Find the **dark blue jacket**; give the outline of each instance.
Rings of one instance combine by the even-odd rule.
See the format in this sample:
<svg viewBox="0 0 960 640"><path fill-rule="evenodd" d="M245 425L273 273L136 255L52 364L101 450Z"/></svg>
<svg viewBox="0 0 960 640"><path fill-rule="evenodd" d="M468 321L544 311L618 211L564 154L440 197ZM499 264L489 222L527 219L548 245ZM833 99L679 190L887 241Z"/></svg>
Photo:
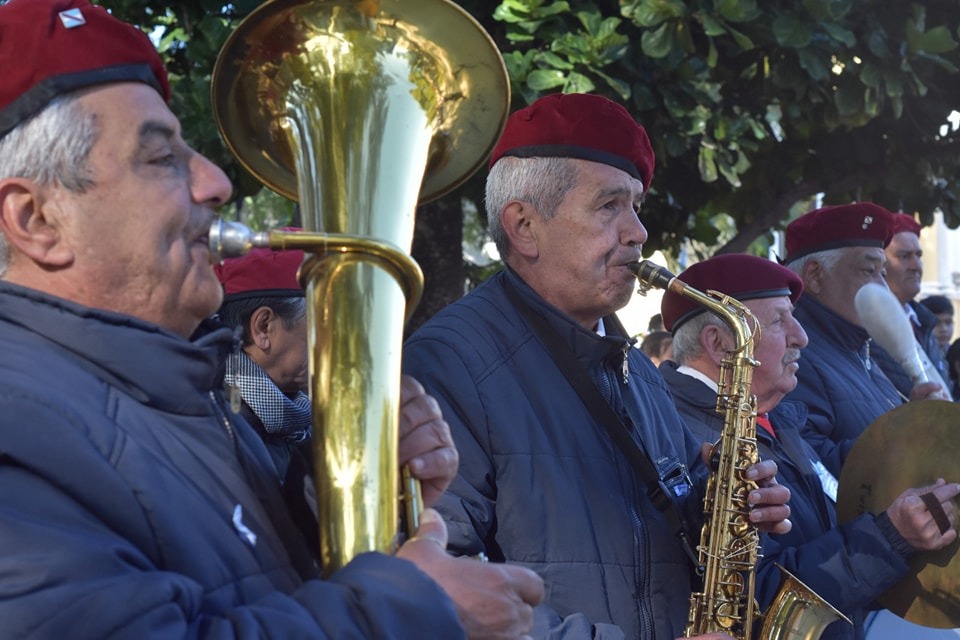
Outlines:
<svg viewBox="0 0 960 640"><path fill-rule="evenodd" d="M545 579L547 605L565 619L549 638L614 638L670 640L682 635L689 605L691 565L662 514L654 505L622 452L582 401L508 295L506 287L511 288L566 340L591 378L612 380L612 405L623 408L633 423L631 436L657 458L673 458L687 465L699 462L699 444L685 432L661 377L650 361L623 336L601 336L585 329L540 298L512 272L503 271L439 313L409 338L404 350L404 370L419 379L440 404L460 452L460 472L438 507L450 525L451 548L470 555L483 550L492 558L528 566ZM542 607L538 612L539 638L548 622ZM691 497L694 512L700 511L700 497ZM608 333L615 328L613 316L605 320ZM629 365L623 381L624 357Z"/></svg>
<svg viewBox="0 0 960 640"><path fill-rule="evenodd" d="M853 625L837 621L824 632L821 640L862 639L865 610L881 594L902 578L908 569L907 558L914 551L898 533L886 515L864 514L842 525L837 525L834 503L826 496L811 463L817 455L801 436L799 426L803 424L807 413L804 406L794 402L783 401L770 413L769 418L777 435L776 440L760 427L756 430L761 459L774 460L778 466L777 481L791 489L790 503L792 528L788 534L763 536L762 558L757 571L757 586L761 604L766 610L778 590L781 578L777 564L787 569L819 595L854 621ZM687 426L698 438L717 441L723 429L723 417L715 411L716 393L700 380L678 372L676 363L666 362L659 366Z"/></svg>
<svg viewBox="0 0 960 640"><path fill-rule="evenodd" d="M286 513L270 458L256 433L245 422L232 420L222 394L221 361L232 341L230 330L218 329L190 341L133 318L90 309L20 287L0 282L0 570L0 636L6 640L230 638L463 638L451 604L436 584L408 562L375 553L361 555L327 581L318 580L307 546Z"/></svg>
<svg viewBox="0 0 960 640"><path fill-rule="evenodd" d="M803 350L797 375L799 385L786 398L806 405L810 414L802 434L816 451L827 468L837 477L853 441L881 414L902 404L903 400L871 355L872 341L865 329L849 322L806 294L799 299L794 314L808 335L809 345Z"/></svg>

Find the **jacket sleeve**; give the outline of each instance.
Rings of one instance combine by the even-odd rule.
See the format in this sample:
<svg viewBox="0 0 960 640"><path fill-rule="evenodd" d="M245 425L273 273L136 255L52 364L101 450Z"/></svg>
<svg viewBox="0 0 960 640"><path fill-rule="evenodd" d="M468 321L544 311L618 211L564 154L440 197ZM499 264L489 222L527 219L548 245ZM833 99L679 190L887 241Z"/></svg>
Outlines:
<svg viewBox="0 0 960 640"><path fill-rule="evenodd" d="M907 560L912 551L908 543L901 537L885 514L877 516L866 512L851 521L833 528L814 539L796 546L783 545L776 535L767 535L762 538L763 554L757 574L759 599L765 609L771 603L779 589L782 577L778 564L794 575L836 608L847 614L870 606L875 599L901 579L908 569Z"/></svg>
<svg viewBox="0 0 960 640"><path fill-rule="evenodd" d="M56 427L71 419L57 409L7 397L1 399L4 409L0 425L0 638L142 639L169 640L180 638L387 638L464 637L452 606L437 584L405 560L374 553L359 556L328 580L291 581L291 589L262 588L263 597L239 605L234 601L237 584L266 579L262 576L233 575L225 570L221 588L206 588L188 575L163 568L149 514L108 465L50 463L65 450L78 459L85 454L78 445L85 439L69 436L77 430ZM183 525L196 528L198 539L209 533L201 517ZM179 550L183 553L210 553L207 539L197 550ZM30 429L29 439L19 432Z"/></svg>
<svg viewBox="0 0 960 640"><path fill-rule="evenodd" d="M496 472L491 458L486 425L486 410L476 390L476 385L460 355L441 341L419 338L404 347L403 368L405 373L417 379L439 404L444 418L449 425L459 456L458 474L435 506L448 524L449 548L452 552L463 555L475 555L483 551L493 560L503 560L503 555L496 547L494 536L496 528Z"/></svg>

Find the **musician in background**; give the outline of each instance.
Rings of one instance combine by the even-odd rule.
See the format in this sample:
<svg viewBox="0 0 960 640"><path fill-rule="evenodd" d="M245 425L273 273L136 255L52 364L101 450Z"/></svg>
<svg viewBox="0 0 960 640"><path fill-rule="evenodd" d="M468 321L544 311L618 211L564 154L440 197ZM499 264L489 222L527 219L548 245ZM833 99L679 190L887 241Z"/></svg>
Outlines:
<svg viewBox="0 0 960 640"><path fill-rule="evenodd" d="M417 538L406 543L395 556L365 553L323 581L303 539L296 531L280 495L277 474L258 435L242 420L233 419L222 390L222 360L233 344L233 332L207 319L221 304L222 290L210 262L207 235L216 208L230 200L231 186L223 171L188 146L167 103L170 92L165 68L147 35L83 0L13 0L0 7L0 218L0 567L0 638L49 639L289 638L293 637L454 638L495 638L522 636L543 590L538 578L528 570L451 558L443 551L446 529L434 510L427 510Z"/></svg>
<svg viewBox="0 0 960 640"><path fill-rule="evenodd" d="M232 406L257 432L265 443L283 484L284 497L297 524L311 543L318 539L311 442L312 408L308 392L309 355L307 341L307 312L305 294L298 279L298 271L305 257L301 250L277 251L255 247L242 257L228 258L213 268L224 289L224 300L217 315L220 321L238 331L239 344L226 358L225 382ZM431 506L444 490L456 472L458 457L446 424L436 403L412 377L403 376L399 428L398 467L409 464L414 475L420 480L424 502Z"/></svg>
<svg viewBox="0 0 960 640"><path fill-rule="evenodd" d="M919 239L922 228L912 215L901 213L894 213L890 242L885 248L886 261L884 278L889 288L903 306L916 340L932 364L945 380L948 376L942 350L934 333L937 323L937 316L915 299L920 291L923 272L922 252ZM897 361L878 344L873 354L883 371L905 398L909 396L914 385L910 376Z"/></svg>
<svg viewBox="0 0 960 640"><path fill-rule="evenodd" d="M790 397L808 407L809 417L804 434L831 473L837 476L853 441L881 414L903 403L904 399L873 357L875 345L860 321L854 302L858 290L868 282L883 283L883 271L886 260L884 249L891 239L895 215L877 204L862 202L821 208L803 215L789 224L785 232L786 257L783 264L801 277L805 294L798 302L794 314L807 333L810 343L804 354L804 366L797 372L798 384ZM921 383L911 390L910 399L923 399L940 388L936 383Z"/></svg>
<svg viewBox="0 0 960 640"><path fill-rule="evenodd" d="M644 337L641 342L640 347L641 351L648 357L655 366L659 366L662 361L673 359L672 335L666 331L660 330L652 332Z"/></svg>
<svg viewBox="0 0 960 640"><path fill-rule="evenodd" d="M936 316L936 323L933 330L933 334L942 356L945 357L953 339L954 329L954 309L952 301L944 295L931 295L920 300L920 304ZM944 367L943 371L944 379L948 378L948 368Z"/></svg>
<svg viewBox="0 0 960 640"><path fill-rule="evenodd" d="M949 377L954 399L960 402L960 337L950 345L947 351L946 356L947 365L949 370Z"/></svg>
<svg viewBox="0 0 960 640"><path fill-rule="evenodd" d="M309 355L307 341L307 309L305 295L297 276L305 254L299 250L283 251L255 248L242 257L226 259L213 268L224 289L224 300L216 316L227 326L239 329L240 345L226 359L225 381L234 407L253 426L264 441L281 477L289 479L284 485L303 484L303 452L310 449L303 444L309 439L312 422L312 412L308 390Z"/></svg>
<svg viewBox="0 0 960 640"><path fill-rule="evenodd" d="M638 262L646 235L640 208L653 176L654 156L645 130L618 103L590 94L548 95L511 115L492 156L486 194L488 226L507 267L432 318L409 338L404 348L404 366L439 402L461 456L458 476L437 505L450 527L452 550L466 554L486 553L492 560L508 560L533 568L546 580L545 606L538 608L533 637L670 640L684 633L692 588L691 571L702 503L685 470L700 464L700 444L685 431L660 374L629 338L614 313L626 305L638 283L629 265ZM768 461L750 469L762 487L749 495L752 522L781 531L789 528L784 488L770 482L776 466ZM688 548L681 542L679 524L689 520Z"/></svg>
<svg viewBox="0 0 960 640"><path fill-rule="evenodd" d="M953 483L905 491L880 515L866 513L838 527L835 508L837 483L799 432L808 414L804 404L782 399L797 386L796 370L805 366L800 354L809 339L791 311L804 289L798 275L772 261L749 255L729 254L698 262L677 276L680 280L700 291L716 290L740 301L753 313L759 326L752 352L759 365L753 369L751 391L757 398L757 436L760 458L777 461L778 480L791 490L791 531L764 537L757 579L762 608L766 608L777 591L782 575L776 564L783 566L824 599L851 618L853 625L835 621L824 633L821 640L864 638L864 611L884 592L906 575L908 558L917 550L937 550L955 541L957 515L950 500L960 492L960 484ZM701 440L718 440L724 427L724 418L715 409L722 359L732 357L736 343L733 333L720 318L670 290L663 295L661 308L665 324L674 334L675 361L659 366L687 427ZM941 534L931 513L918 496L929 491L935 496L952 527Z"/></svg>

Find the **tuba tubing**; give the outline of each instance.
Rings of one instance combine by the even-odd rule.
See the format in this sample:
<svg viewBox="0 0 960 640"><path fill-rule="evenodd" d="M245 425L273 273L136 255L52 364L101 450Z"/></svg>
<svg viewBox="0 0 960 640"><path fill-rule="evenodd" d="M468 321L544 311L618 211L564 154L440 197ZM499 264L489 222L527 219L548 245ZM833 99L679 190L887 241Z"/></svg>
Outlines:
<svg viewBox="0 0 960 640"><path fill-rule="evenodd" d="M423 289L423 274L410 256L417 205L455 189L484 163L505 125L510 102L507 70L493 40L468 13L450 0L268 0L252 11L226 39L212 72L213 111L224 141L245 168L269 188L299 203L304 231L256 233L219 223L210 233L210 245L219 256L256 246L303 249L307 255L299 276L306 292L315 473L322 570L326 577L366 551L393 552L403 533L413 534L419 514L419 484L406 474L401 484L397 468L403 319L411 313Z"/></svg>

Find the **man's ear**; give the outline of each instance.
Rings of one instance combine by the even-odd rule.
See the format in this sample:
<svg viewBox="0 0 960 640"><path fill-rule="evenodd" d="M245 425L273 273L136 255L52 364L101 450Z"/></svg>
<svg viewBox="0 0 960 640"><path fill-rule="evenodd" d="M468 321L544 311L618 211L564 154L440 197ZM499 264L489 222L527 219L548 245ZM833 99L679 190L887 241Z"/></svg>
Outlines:
<svg viewBox="0 0 960 640"><path fill-rule="evenodd" d="M700 342L701 346L712 362L719 367L721 361L726 356L728 351L733 348L732 338L729 332L719 325L710 324L703 327L700 334Z"/></svg>
<svg viewBox="0 0 960 640"><path fill-rule="evenodd" d="M10 178L0 182L0 228L15 253L22 254L37 264L49 268L57 268L67 266L73 261L74 256L73 251L60 232L58 216L60 212L58 202L47 197L52 190L40 187L30 180L18 178Z"/></svg>
<svg viewBox="0 0 960 640"><path fill-rule="evenodd" d="M501 213L501 223L508 238L511 251L528 259L536 259L539 255L539 249L537 241L536 224L540 217L531 204L523 201L513 200L506 205Z"/></svg>
<svg viewBox="0 0 960 640"><path fill-rule="evenodd" d="M801 278L804 284L804 292L819 295L821 292L824 279L827 275L826 271L818 261L810 260L804 264L801 275Z"/></svg>
<svg viewBox="0 0 960 640"><path fill-rule="evenodd" d="M270 350L271 346L271 338L270 325L276 316L272 309L267 306L261 306L254 310L248 322L252 342L258 349L265 352Z"/></svg>

